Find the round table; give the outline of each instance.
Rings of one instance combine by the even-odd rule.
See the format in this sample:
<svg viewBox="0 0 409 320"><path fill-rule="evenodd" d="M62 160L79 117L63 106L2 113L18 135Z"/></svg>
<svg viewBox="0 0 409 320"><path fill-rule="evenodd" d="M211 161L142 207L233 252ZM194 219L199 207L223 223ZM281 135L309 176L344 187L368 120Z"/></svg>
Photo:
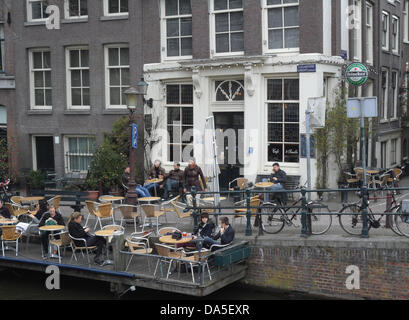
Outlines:
<svg viewBox="0 0 409 320"><path fill-rule="evenodd" d="M45 231L53 233L52 234L57 231L60 231L65 229L65 226L59 225L46 225L38 228L40 229L38 230ZM59 256L54 254L51 250L50 258L59 258Z"/></svg>
<svg viewBox="0 0 409 320"><path fill-rule="evenodd" d="M200 199L204 201L210 201L208 202L213 201L214 201L214 197L208 197ZM219 197L220 202L221 201L226 200L226 197Z"/></svg>
<svg viewBox="0 0 409 320"><path fill-rule="evenodd" d="M100 201L109 202L122 201L126 198L125 197L121 196L113 196L105 195L104 197L104 195L100 197Z"/></svg>
<svg viewBox="0 0 409 320"><path fill-rule="evenodd" d="M22 197L20 201L22 202L20 203L29 203L30 207L31 207L36 203L39 201L43 200L46 198L43 196L33 196L31 197Z"/></svg>
<svg viewBox="0 0 409 320"><path fill-rule="evenodd" d="M138 198L138 201L141 202L149 202L147 203L158 201L160 200L160 197L141 197L143 198Z"/></svg>
<svg viewBox="0 0 409 320"><path fill-rule="evenodd" d="M108 229L104 230L99 230L95 232L96 237L97 236L100 236L106 238L107 243L106 248L106 254L107 260L105 260L103 266L106 265L112 265L113 263L113 261L108 259L108 252L109 238L113 236L115 231L116 230L111 229Z"/></svg>
<svg viewBox="0 0 409 320"><path fill-rule="evenodd" d="M153 183L154 185L155 196L157 196L157 187L156 189L157 184L163 182L163 179L155 178L153 179L149 179L145 181L144 185L148 184Z"/></svg>
<svg viewBox="0 0 409 320"><path fill-rule="evenodd" d="M185 237L183 237L179 240L173 239L171 235L166 235L168 236L163 236L159 238L159 241L163 243L170 244L182 244L187 243L193 240L194 238L191 236L183 238Z"/></svg>
<svg viewBox="0 0 409 320"><path fill-rule="evenodd" d="M0 218L0 226L5 225L10 225L17 224L18 222L18 220L16 219L10 219L4 218Z"/></svg>
<svg viewBox="0 0 409 320"><path fill-rule="evenodd" d="M273 182L258 182L260 183L256 183L254 186L258 188L262 188L265 189L270 188L275 185L274 184ZM265 201L268 202L269 202L269 194L267 193L265 193Z"/></svg>

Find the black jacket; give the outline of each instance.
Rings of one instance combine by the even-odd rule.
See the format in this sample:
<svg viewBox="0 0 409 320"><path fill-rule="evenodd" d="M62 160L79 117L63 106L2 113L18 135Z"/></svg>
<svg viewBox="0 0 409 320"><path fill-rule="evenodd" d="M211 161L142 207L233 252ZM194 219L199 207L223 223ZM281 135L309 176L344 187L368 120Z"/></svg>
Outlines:
<svg viewBox="0 0 409 320"><path fill-rule="evenodd" d="M205 189L207 188L204 176L202 171L200 167L196 165L192 168L188 166L187 166L184 171L184 186L186 189L190 191L192 186L195 186L197 191L202 191L201 186L199 178L201 180Z"/></svg>
<svg viewBox="0 0 409 320"><path fill-rule="evenodd" d="M57 223L59 225L65 226L65 224L64 220L62 216L59 212L56 212L55 216L51 219L54 219ZM47 211L48 212L44 213L39 223L39 227L44 226L48 218L49 219L51 217L49 212Z"/></svg>
<svg viewBox="0 0 409 320"><path fill-rule="evenodd" d="M74 221L71 221L68 226L68 230L70 235L75 238L82 238L86 240L91 236L83 230L85 229L78 223ZM75 241L75 244L78 246L84 246L84 245L83 241Z"/></svg>
<svg viewBox="0 0 409 320"><path fill-rule="evenodd" d="M206 224L204 224L201 222L197 228L194 233L195 235L199 235L204 238L205 237L211 237L215 226L214 224L210 218Z"/></svg>
<svg viewBox="0 0 409 320"><path fill-rule="evenodd" d="M2 217L9 219L11 218L11 215L7 207L3 206L4 207L0 208L0 216L4 216Z"/></svg>
<svg viewBox="0 0 409 320"><path fill-rule="evenodd" d="M271 181L274 182L282 184L282 185L286 183L287 181L287 177L286 172L280 169L279 171L271 174ZM278 179L277 181L273 180L274 177Z"/></svg>
<svg viewBox="0 0 409 320"><path fill-rule="evenodd" d="M234 240L235 232L232 226L230 224L221 236L221 234L220 232L212 239L217 240L220 238L221 238L221 244L223 245L231 243Z"/></svg>

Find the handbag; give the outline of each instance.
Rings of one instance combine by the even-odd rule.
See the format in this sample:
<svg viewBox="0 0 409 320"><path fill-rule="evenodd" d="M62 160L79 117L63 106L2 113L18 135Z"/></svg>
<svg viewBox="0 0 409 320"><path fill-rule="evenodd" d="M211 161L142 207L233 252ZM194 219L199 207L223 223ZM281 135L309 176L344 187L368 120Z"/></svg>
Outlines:
<svg viewBox="0 0 409 320"><path fill-rule="evenodd" d="M182 239L182 233L178 231L176 231L172 233L172 239L178 240Z"/></svg>

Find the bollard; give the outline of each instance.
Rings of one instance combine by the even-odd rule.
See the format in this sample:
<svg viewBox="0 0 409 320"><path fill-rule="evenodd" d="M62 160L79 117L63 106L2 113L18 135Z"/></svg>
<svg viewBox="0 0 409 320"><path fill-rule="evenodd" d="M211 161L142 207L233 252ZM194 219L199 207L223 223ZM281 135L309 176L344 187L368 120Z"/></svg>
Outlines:
<svg viewBox="0 0 409 320"><path fill-rule="evenodd" d="M197 195L196 191L196 187L194 185L191 190L192 199L193 207L193 214L194 230L197 230L198 226L198 215L197 206L196 195Z"/></svg>
<svg viewBox="0 0 409 320"><path fill-rule="evenodd" d="M247 223L245 235L247 236L251 236L252 235L251 222L251 217L250 200L250 189L246 188L246 199L247 211L246 213Z"/></svg>
<svg viewBox="0 0 409 320"><path fill-rule="evenodd" d="M125 246L124 239L124 232L119 230L114 232L113 237L111 242L112 244L113 250L114 266L114 270L117 271L125 271L126 267L126 260L124 255L119 251L123 251Z"/></svg>
<svg viewBox="0 0 409 320"><path fill-rule="evenodd" d="M368 186L364 185L361 187L362 199L362 220L363 224L361 236L363 238L367 238L369 237L368 232L368 222L367 217L368 211L367 206L368 202L367 197L368 199L367 187Z"/></svg>
<svg viewBox="0 0 409 320"><path fill-rule="evenodd" d="M348 185L344 184L340 185L341 189L345 189L341 191L341 200L342 204L347 204L348 202L348 191L344 190L348 188Z"/></svg>
<svg viewBox="0 0 409 320"><path fill-rule="evenodd" d="M305 238L308 237L307 230L307 208L306 189L305 187L302 187L301 190L302 203L301 222L302 223L301 234L300 236Z"/></svg>
<svg viewBox="0 0 409 320"><path fill-rule="evenodd" d="M385 212L389 212L392 206L392 194L390 190L387 191L386 202L386 208ZM389 217L387 214L385 226L387 228L391 228Z"/></svg>

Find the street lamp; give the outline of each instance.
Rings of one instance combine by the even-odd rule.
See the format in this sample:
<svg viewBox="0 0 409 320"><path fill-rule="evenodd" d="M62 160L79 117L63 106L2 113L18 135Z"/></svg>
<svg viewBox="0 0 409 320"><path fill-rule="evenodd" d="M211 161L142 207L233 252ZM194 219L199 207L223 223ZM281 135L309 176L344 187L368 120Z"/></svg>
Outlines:
<svg viewBox="0 0 409 320"><path fill-rule="evenodd" d="M124 93L126 97L127 103L127 107L130 112L129 119L130 143L129 163L130 169L130 176L128 184L128 191L126 197L127 203L132 205L136 205L137 193L136 193L135 170L136 150L137 148L143 152L143 145L138 148L136 143L134 145L134 139L137 139L137 132L138 128L135 124L135 112L139 113L137 118L142 118L144 113L143 108L144 104L141 99L145 95L147 91L148 85L143 79L138 83L137 88L132 87L128 88ZM143 132L143 128L139 128L139 132ZM143 121L140 121L140 123L143 127ZM142 108L136 108L141 105L142 103ZM140 157L143 159L145 157Z"/></svg>

